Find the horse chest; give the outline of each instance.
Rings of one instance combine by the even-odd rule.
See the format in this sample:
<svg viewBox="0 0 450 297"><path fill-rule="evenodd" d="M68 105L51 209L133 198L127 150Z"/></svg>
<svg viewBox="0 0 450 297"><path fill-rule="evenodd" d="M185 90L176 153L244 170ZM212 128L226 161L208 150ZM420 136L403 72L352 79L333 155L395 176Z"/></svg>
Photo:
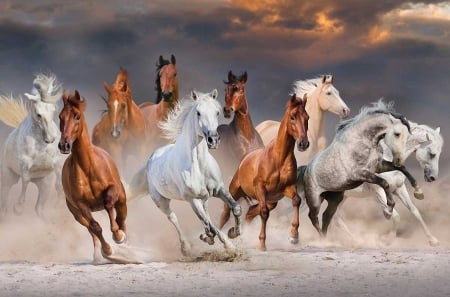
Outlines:
<svg viewBox="0 0 450 297"><path fill-rule="evenodd" d="M27 166L30 171L36 171L49 170L53 169L56 164L59 157L55 143L50 144L42 143L37 141L32 137L27 137L25 140L25 145L22 151L22 155L21 156L24 162L29 164Z"/></svg>

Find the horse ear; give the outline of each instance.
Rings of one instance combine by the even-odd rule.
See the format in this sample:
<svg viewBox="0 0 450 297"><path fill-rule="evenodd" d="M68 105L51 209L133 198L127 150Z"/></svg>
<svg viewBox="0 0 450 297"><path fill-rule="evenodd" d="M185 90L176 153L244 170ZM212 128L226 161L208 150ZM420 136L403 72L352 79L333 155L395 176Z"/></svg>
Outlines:
<svg viewBox="0 0 450 297"><path fill-rule="evenodd" d="M213 98L213 99L217 99L218 93L217 89L214 89L211 93L211 94Z"/></svg>
<svg viewBox="0 0 450 297"><path fill-rule="evenodd" d="M440 127L437 127L435 130L435 132L439 134L440 132Z"/></svg>
<svg viewBox="0 0 450 297"><path fill-rule="evenodd" d="M293 105L297 104L301 101L297 100L297 98L296 93L293 93L290 99L290 104Z"/></svg>
<svg viewBox="0 0 450 297"><path fill-rule="evenodd" d="M174 65L176 65L176 59L174 55L172 53L171 58L171 63Z"/></svg>
<svg viewBox="0 0 450 297"><path fill-rule="evenodd" d="M104 81L103 80L103 85L109 96L111 93L111 87Z"/></svg>
<svg viewBox="0 0 450 297"><path fill-rule="evenodd" d="M193 89L191 92L191 97L193 100L197 100L197 98L198 98L196 93Z"/></svg>
<svg viewBox="0 0 450 297"><path fill-rule="evenodd" d="M248 82L247 81L248 75L247 77L247 72L245 71L241 78L241 82L244 83Z"/></svg>
<svg viewBox="0 0 450 297"><path fill-rule="evenodd" d="M163 65L164 61L163 57L161 54L159 57L159 65Z"/></svg>
<svg viewBox="0 0 450 297"><path fill-rule="evenodd" d="M329 79L330 77L329 81L332 85L333 84L334 78L334 77L331 73L329 76Z"/></svg>
<svg viewBox="0 0 450 297"><path fill-rule="evenodd" d="M235 81L236 78L235 75L234 76L231 70L228 72L228 82L232 82Z"/></svg>
<svg viewBox="0 0 450 297"><path fill-rule="evenodd" d="M322 83L325 83L327 78L326 75L323 75L322 79Z"/></svg>
<svg viewBox="0 0 450 297"><path fill-rule="evenodd" d="M303 101L302 99L303 106L306 106L307 100L307 94L306 92L303 96Z"/></svg>
<svg viewBox="0 0 450 297"><path fill-rule="evenodd" d="M64 105L66 105L68 100L68 99L67 95L66 90L64 90L62 96L63 101Z"/></svg>
<svg viewBox="0 0 450 297"><path fill-rule="evenodd" d="M83 101L81 98L80 94L79 94L78 90L75 90L74 93L75 99L78 101Z"/></svg>

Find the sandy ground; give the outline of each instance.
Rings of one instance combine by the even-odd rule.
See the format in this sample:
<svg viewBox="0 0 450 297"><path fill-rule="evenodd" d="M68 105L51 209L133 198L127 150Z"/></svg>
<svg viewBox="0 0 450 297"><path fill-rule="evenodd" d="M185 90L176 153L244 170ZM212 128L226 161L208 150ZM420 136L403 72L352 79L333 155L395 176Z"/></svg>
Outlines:
<svg viewBox="0 0 450 297"><path fill-rule="evenodd" d="M0 236L3 240L0 246L0 296L233 296L445 296L450 296L450 250L448 180L423 187L427 196L423 201L414 201L422 212L432 232L441 242L440 247L430 247L419 225L408 211L401 205L396 205L402 217L398 238L392 238L386 235L392 223L385 220L379 207L370 199L353 199L343 207L344 215L357 240L353 241L333 224L326 240L320 239L312 228L306 213L301 213L300 244L295 246L288 243L290 214L284 215L281 208L270 217L268 227L267 252L261 252L256 249L260 224L259 218L243 227L243 235L234 241L238 251L237 256L229 256L219 242L209 247L197 238L202 231L200 223L186 203L174 202L174 209L193 247L193 257L187 258L181 255L175 231L168 221L148 198L130 202L128 214L128 250L144 263L139 265L122 265L114 264L92 265L92 241L87 231L72 218L63 202L54 199L48 203L46 221L38 220L33 211L36 190L33 185L28 192L27 208L22 216L11 215L0 224ZM102 226L107 240L112 242L106 212L94 214ZM211 217L217 221L221 208L221 202L210 200ZM11 193L13 197L18 193L16 185Z"/></svg>

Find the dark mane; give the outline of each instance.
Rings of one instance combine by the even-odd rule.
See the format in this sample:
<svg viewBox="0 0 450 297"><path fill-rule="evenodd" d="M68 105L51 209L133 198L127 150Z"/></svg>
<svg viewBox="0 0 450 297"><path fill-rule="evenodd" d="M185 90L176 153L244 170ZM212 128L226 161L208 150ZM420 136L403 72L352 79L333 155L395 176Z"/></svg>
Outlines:
<svg viewBox="0 0 450 297"><path fill-rule="evenodd" d="M156 77L155 82L156 84L155 89L157 92L157 96L155 101L157 105L161 101L162 95L161 85L160 82L161 82L160 73L161 68L172 63L168 60L165 60L163 59L157 62L160 62L156 64L157 69L156 70Z"/></svg>

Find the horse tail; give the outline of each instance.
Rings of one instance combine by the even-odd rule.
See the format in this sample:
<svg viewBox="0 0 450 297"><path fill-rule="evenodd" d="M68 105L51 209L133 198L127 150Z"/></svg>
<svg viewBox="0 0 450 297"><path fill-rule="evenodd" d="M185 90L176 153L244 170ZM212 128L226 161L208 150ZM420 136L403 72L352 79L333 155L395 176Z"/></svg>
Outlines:
<svg viewBox="0 0 450 297"><path fill-rule="evenodd" d="M136 173L129 184L123 181L122 182L124 186L127 199L127 202L143 196L147 194L148 194L148 190L147 173L146 166L144 166Z"/></svg>
<svg viewBox="0 0 450 297"><path fill-rule="evenodd" d="M0 95L0 121L13 128L17 128L22 121L27 117L28 113L27 109L24 103L22 99L23 98L15 99L11 96L6 96Z"/></svg>

